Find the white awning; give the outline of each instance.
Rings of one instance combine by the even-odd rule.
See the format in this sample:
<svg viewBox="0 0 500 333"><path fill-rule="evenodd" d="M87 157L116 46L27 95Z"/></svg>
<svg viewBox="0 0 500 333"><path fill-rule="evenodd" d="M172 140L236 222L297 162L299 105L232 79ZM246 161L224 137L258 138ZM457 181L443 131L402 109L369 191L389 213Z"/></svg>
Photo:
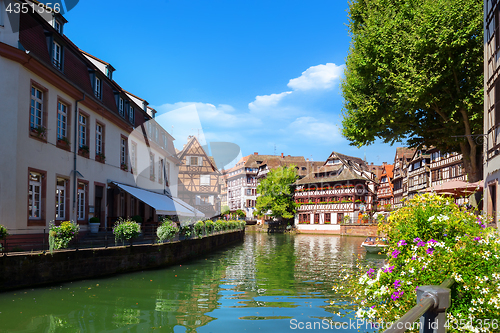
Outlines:
<svg viewBox="0 0 500 333"><path fill-rule="evenodd" d="M117 186L130 194L139 200L154 208L158 215L175 215L189 217L198 217L203 218L205 215L187 204L178 198L170 197L166 195L135 187L114 182L113 183Z"/></svg>

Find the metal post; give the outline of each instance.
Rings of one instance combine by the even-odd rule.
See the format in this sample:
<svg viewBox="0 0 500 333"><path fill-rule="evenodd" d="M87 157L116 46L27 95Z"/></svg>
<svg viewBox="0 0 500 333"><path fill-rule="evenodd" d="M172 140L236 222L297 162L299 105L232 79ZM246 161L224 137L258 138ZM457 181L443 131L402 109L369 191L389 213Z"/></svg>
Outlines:
<svg viewBox="0 0 500 333"><path fill-rule="evenodd" d="M438 286L422 286L417 289L417 304L420 304L430 297L434 302L434 307L430 309L425 313L424 313L420 319L420 333L445 333L446 331L445 325L446 321L446 309L450 306L451 300L451 293L449 288Z"/></svg>

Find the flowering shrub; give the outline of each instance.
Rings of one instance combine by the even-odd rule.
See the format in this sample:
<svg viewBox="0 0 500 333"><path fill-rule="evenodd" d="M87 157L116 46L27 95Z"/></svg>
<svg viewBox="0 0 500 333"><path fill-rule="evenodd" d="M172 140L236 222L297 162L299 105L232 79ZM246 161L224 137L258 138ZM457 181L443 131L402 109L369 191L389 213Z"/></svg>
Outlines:
<svg viewBox="0 0 500 333"><path fill-rule="evenodd" d="M191 237L192 233L191 225L181 225L180 230L180 235L181 235L188 239Z"/></svg>
<svg viewBox="0 0 500 333"><path fill-rule="evenodd" d="M54 249L60 249L67 248L71 240L73 239L80 229L78 224L73 223L70 221L64 221L58 226L51 224L49 231L49 249L52 254Z"/></svg>
<svg viewBox="0 0 500 333"><path fill-rule="evenodd" d="M205 222L205 227L207 235L212 233L214 230L215 225L213 221L209 220L208 220L206 221Z"/></svg>
<svg viewBox="0 0 500 333"><path fill-rule="evenodd" d="M1 240L7 237L8 235L8 231L6 227L2 225L0 225L0 240Z"/></svg>
<svg viewBox="0 0 500 333"><path fill-rule="evenodd" d="M120 241L130 240L139 236L141 232L141 228L137 222L133 221L130 218L124 219L120 217L113 227L113 233L115 237L115 241L122 240Z"/></svg>
<svg viewBox="0 0 500 333"><path fill-rule="evenodd" d="M452 287L452 302L448 312L448 332L498 332L500 313L500 237L496 230L486 227L488 220L456 205L451 199L431 194L425 194L409 200L406 206L392 213L389 218L389 223L380 225L379 230L385 232L389 239L388 259L382 268L376 269L358 263L359 272L344 271L344 286L335 286L333 290L345 292L350 297L357 308L356 317L368 318L374 322L392 322L398 319L416 304L416 288L425 285L438 285L451 276L456 282ZM485 319L497 319L497 327L486 327L481 325Z"/></svg>
<svg viewBox="0 0 500 333"><path fill-rule="evenodd" d="M199 221L194 224L194 233L196 237L202 237L202 236L204 232L204 223L203 221Z"/></svg>
<svg viewBox="0 0 500 333"><path fill-rule="evenodd" d="M160 226L158 227L157 232L157 236L159 241L162 242L166 240L170 240L174 238L176 234L179 230L176 223L175 223L170 220L165 218Z"/></svg>

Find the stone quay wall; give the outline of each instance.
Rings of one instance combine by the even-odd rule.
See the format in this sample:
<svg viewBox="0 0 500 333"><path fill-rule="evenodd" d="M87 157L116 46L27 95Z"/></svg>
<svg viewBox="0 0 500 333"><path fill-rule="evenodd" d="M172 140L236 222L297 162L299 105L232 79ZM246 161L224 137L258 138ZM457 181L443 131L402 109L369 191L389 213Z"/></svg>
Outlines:
<svg viewBox="0 0 500 333"><path fill-rule="evenodd" d="M32 287L85 279L90 279L110 275L157 268L182 263L186 261L243 241L245 230L239 230L231 232L207 236L202 238L159 244L124 246L108 248L98 248L74 250L58 250L53 253L10 253L6 256L0 256L0 291Z"/></svg>

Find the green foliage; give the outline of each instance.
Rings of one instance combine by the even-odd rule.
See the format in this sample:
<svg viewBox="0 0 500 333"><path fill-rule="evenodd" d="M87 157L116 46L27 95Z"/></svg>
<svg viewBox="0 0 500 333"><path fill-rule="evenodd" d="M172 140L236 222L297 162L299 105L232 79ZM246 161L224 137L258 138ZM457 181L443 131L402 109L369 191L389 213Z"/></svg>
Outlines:
<svg viewBox="0 0 500 333"><path fill-rule="evenodd" d="M237 212L235 212L238 217L241 218L245 218L246 216L245 212L243 210L239 209L237 210L235 211Z"/></svg>
<svg viewBox="0 0 500 333"><path fill-rule="evenodd" d="M294 165L291 166L279 167L270 171L267 175L267 177L260 182L257 187L257 193L261 195L257 197L255 214L260 215L264 215L270 211L270 215L277 218L282 218L289 219L293 218L297 207L300 206L293 199L293 193L292 184L299 178Z"/></svg>
<svg viewBox="0 0 500 333"><path fill-rule="evenodd" d="M406 206L392 213L389 218L389 223L380 225L380 231L385 232L389 239L388 258L384 267L377 269L358 264L359 271L348 269L344 275L344 280L333 289L348 295L358 309L356 315L362 318L369 318L373 321L391 322L397 320L416 304L416 288L425 285L438 285L451 276L456 282L452 288L452 299L451 306L448 310L449 332L469 331L478 332L478 324L485 323L485 319L500 318L500 298L498 294L500 282L500 236L496 229L487 228L488 219L458 206L451 199L431 194L425 194L409 200ZM472 326L466 328L472 320Z"/></svg>
<svg viewBox="0 0 500 333"><path fill-rule="evenodd" d="M166 219L163 219L162 223L157 229L157 237L160 242L173 239L179 230L176 223L172 222L170 219L164 218Z"/></svg>
<svg viewBox="0 0 500 333"><path fill-rule="evenodd" d="M100 219L97 217L92 217L89 219L89 223L100 223Z"/></svg>
<svg viewBox="0 0 500 333"><path fill-rule="evenodd" d="M119 241L119 240L123 241L127 240L128 241L138 237L141 232L141 228L137 222L133 221L129 218L125 219L120 217L113 227L113 233L115 237L115 241Z"/></svg>
<svg viewBox="0 0 500 333"><path fill-rule="evenodd" d="M482 167L480 157L482 150L472 138L457 141L452 135L483 134L483 2L475 0L354 0L349 7L349 27L352 38L351 47L346 63L345 78L342 84L342 90L345 102L341 133L356 146L372 144L378 137L390 143L406 140L410 146L435 146L443 151L461 151L464 156L465 168L473 182L479 177Z"/></svg>
<svg viewBox="0 0 500 333"><path fill-rule="evenodd" d="M185 238L189 239L192 235L192 230L191 225L181 225L180 230L180 234L184 236Z"/></svg>
<svg viewBox="0 0 500 333"><path fill-rule="evenodd" d="M224 230L224 226L225 222L224 220L217 220L216 222L215 220L214 227L214 231L216 232L220 232Z"/></svg>
<svg viewBox="0 0 500 333"><path fill-rule="evenodd" d="M7 228L5 226L1 225L0 226L0 240L4 239L9 235L8 232Z"/></svg>
<svg viewBox="0 0 500 333"><path fill-rule="evenodd" d="M136 223L141 223L143 222L143 218L139 215L135 215L130 219L133 221L138 222Z"/></svg>
<svg viewBox="0 0 500 333"><path fill-rule="evenodd" d="M214 221L209 220L205 221L205 226L206 234L208 235L213 233L214 231L215 223L213 222Z"/></svg>
<svg viewBox="0 0 500 333"><path fill-rule="evenodd" d="M73 223L70 221L64 221L58 226L51 224L49 231L49 249L52 254L54 249L60 249L67 248L70 242L78 233L80 228L78 224Z"/></svg>
<svg viewBox="0 0 500 333"><path fill-rule="evenodd" d="M202 237L202 236L204 232L204 222L202 221L197 221L194 225L194 233L196 237Z"/></svg>

